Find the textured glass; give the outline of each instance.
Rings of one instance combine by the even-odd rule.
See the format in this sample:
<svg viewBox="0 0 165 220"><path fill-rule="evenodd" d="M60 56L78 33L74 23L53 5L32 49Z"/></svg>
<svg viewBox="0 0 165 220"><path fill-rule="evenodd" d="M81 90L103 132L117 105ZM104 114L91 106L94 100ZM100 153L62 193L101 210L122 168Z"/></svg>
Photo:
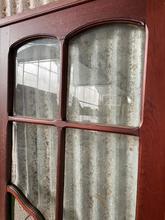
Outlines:
<svg viewBox="0 0 165 220"><path fill-rule="evenodd" d="M13 125L13 138L12 161L12 182L20 189L33 205L41 211L46 220L55 220L55 199L56 177L57 141L57 133L56 128L53 127L24 124L19 123Z"/></svg>
<svg viewBox="0 0 165 220"><path fill-rule="evenodd" d="M88 131L84 131L76 129L67 129L66 138L65 174L64 201L64 220L135 220L136 199L137 183L138 159L138 149L139 141L138 137L100 132Z"/></svg>
<svg viewBox="0 0 165 220"><path fill-rule="evenodd" d="M67 118L72 121L91 122L97 123L130 126L139 126L140 122L141 103L142 83L144 64L145 38L145 31L143 27L129 24L111 24L107 25L103 25L89 30L78 35L71 40L69 46L69 64L68 71L69 75L68 90L69 97L68 98Z"/></svg>
<svg viewBox="0 0 165 220"><path fill-rule="evenodd" d="M57 115L59 104L59 89L60 67L60 49L59 42L55 39L41 39L39 40L35 40L28 43L18 49L16 59L16 76L15 99L15 105L14 110L16 115L20 115L41 118L51 119L57 117Z"/></svg>
<svg viewBox="0 0 165 220"><path fill-rule="evenodd" d="M11 219L14 220L33 220L35 219L31 216L23 209L15 198L12 198L12 211L11 215L12 215Z"/></svg>

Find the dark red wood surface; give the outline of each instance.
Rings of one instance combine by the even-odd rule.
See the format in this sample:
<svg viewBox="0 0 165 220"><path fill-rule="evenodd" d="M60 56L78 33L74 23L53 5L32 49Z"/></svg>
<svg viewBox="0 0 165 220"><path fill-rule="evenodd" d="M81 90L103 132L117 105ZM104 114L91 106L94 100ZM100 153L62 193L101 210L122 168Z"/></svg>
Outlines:
<svg viewBox="0 0 165 220"><path fill-rule="evenodd" d="M0 20L0 27L2 27L16 23L29 20L30 19L34 18L39 17L42 15L51 14L49 13L55 12L62 11L71 7L72 9L70 10L73 10L74 6L78 6L78 5L90 2L95 1L96 3L88 5L81 8L80 7L78 8L79 12L77 15L79 15L81 9L85 15L87 12L89 17L89 12L95 13L94 8L92 8L92 12L91 9L91 5L92 7L94 6L97 10L101 5L101 11L100 9L99 14L96 14L97 18L101 17L100 12L102 14L108 10L111 14L111 18L120 16L120 17L138 20L142 21L146 20L144 19L145 9L145 1L137 0L113 0L109 1L103 0L60 0L55 3L50 3L48 4L32 10L29 10L23 13L12 16L13 17L10 16ZM73 13L76 14L76 12L74 9Z"/></svg>
<svg viewBox="0 0 165 220"><path fill-rule="evenodd" d="M47 35L55 36L58 38L63 39L67 35L75 30L80 29L85 26L90 26L88 25L96 22L101 23L101 21L112 20L126 20L144 22L145 18L145 9L144 2L137 0L122 0L122 5L120 0L116 1L117 0L106 1L108 0L95 0L88 3L73 7L70 7L64 10L54 12L38 17L20 22L13 24L9 26L10 32L10 45L14 44L18 41L20 43L25 39L31 39L32 36ZM5 18L4 23L5 25Z"/></svg>
<svg viewBox="0 0 165 220"><path fill-rule="evenodd" d="M10 171L9 173L10 167L10 152L8 151L7 144L7 139L8 121L7 100L7 87L8 89L7 80L8 76L7 71L8 61L7 56L8 58L9 36L8 27L0 31L0 218L3 220L8 220L9 218L8 211L7 213L6 207L9 207L9 203L8 196L6 192L6 187L9 179ZM4 37L1 36L3 35Z"/></svg>
<svg viewBox="0 0 165 220"><path fill-rule="evenodd" d="M58 128L58 147L57 164L57 175L56 196L56 220L58 219L61 220L63 219L63 203L64 185L64 177L65 159L65 134L66 130L61 128Z"/></svg>
<svg viewBox="0 0 165 220"><path fill-rule="evenodd" d="M95 1L90 1L86 4L74 4L74 7L70 7L70 3L67 7L60 6L46 7L29 12L25 15L19 15L14 18L8 18L1 21L1 39L7 40L5 44L1 46L4 47L6 53L4 55L1 51L1 56L3 56L3 68L1 72L4 78L3 85L0 91L2 96L1 100L0 100L4 107L0 112L4 116L4 123L15 121L19 122L41 124L56 126L59 132L58 145L57 183L56 220L62 220L63 212L63 196L64 174L64 168L65 148L64 144L65 136L65 130L67 127L92 130L127 134L134 135L139 135L139 128L129 128L105 126L100 125L84 124L70 122L66 122L66 105L67 83L67 43L69 38L81 31L94 26L109 22L128 22L143 25L145 18L145 6L143 2L128 0L122 1L122 5L120 1L97 0ZM15 68L14 58L16 49L29 40L46 36L56 37L61 40L62 52L62 60L60 98L61 102L59 116L59 120L53 121L44 120L21 117L13 117L12 112L14 88ZM0 174L2 178L0 200L1 209L0 212L3 220L8 220L10 217L5 215L9 210L9 206L4 198L6 198L5 188L10 181L10 169L11 163L9 163L11 156L11 149L10 144L6 145L7 134L3 133L0 145L2 153L1 156L6 163L2 165ZM1 123L0 125L0 129L4 132L7 132ZM9 82L7 82L7 72L9 76ZM19 195L16 196L21 200ZM38 15L42 12L42 16ZM9 148L9 152L5 149ZM8 59L8 51L9 55L9 62ZM7 95L7 90L8 92L8 98Z"/></svg>
<svg viewBox="0 0 165 220"><path fill-rule="evenodd" d="M26 20L41 16L41 14L43 15L48 14L54 12L60 11L70 7L73 7L82 4L92 1L96 1L94 0L60 0L55 3L49 3L45 5L32 9L27 10L22 13L19 13L15 15L6 17L1 19L0 20L0 27L2 27L16 23L21 22L24 20Z"/></svg>
<svg viewBox="0 0 165 220"><path fill-rule="evenodd" d="M42 125L53 126L61 128L68 128L83 129L90 130L107 132L111 132L120 134L124 134L134 136L139 136L139 128L124 127L116 126L104 125L100 124L84 123L75 122L58 120L50 121L52 120L47 120L31 118L27 117L13 116L9 116L8 119L11 122L18 122L34 124Z"/></svg>
<svg viewBox="0 0 165 220"><path fill-rule="evenodd" d="M64 168L65 148L64 144L65 136L65 130L67 127L92 130L127 134L140 136L139 170L138 181L137 210L136 220L165 220L165 120L165 94L164 96L165 80L164 66L165 60L165 4L164 0L91 0L80 0L69 0L42 6L41 8L27 12L23 14L0 20L0 82L0 220L9 220L9 200L6 188L10 181L11 155L11 123L14 121L25 123L43 124L57 127L59 131L57 181L57 195L56 220L62 220L63 187L64 183ZM135 23L139 25L147 24L149 36L149 46L147 58L147 78L145 87L145 76L144 76L141 120L141 124L140 128L129 128L75 123L66 121L67 65L67 45L68 39L78 32L90 27L104 23L117 21ZM22 117L15 117L12 115L14 80L14 60L15 50L28 40L45 36L49 36L56 37L61 40L61 45L63 49L62 58L62 66L61 70L62 74L61 81L60 97L61 103L58 121L52 121ZM70 6L73 1L73 7Z"/></svg>
<svg viewBox="0 0 165 220"><path fill-rule="evenodd" d="M165 220L165 67L165 42L164 38L165 34L165 0L147 0L147 7L146 22L148 27L149 33L149 40L147 62L147 68L146 87L144 111L144 121L141 128L140 132L141 148L141 155L139 167L140 172L139 179L138 204L137 209L137 220Z"/></svg>

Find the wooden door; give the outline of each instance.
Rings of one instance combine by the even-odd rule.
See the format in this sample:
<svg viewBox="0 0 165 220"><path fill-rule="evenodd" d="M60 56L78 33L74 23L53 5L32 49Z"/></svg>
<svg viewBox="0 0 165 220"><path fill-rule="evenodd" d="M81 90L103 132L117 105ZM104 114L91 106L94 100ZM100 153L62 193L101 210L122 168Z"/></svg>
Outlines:
<svg viewBox="0 0 165 220"><path fill-rule="evenodd" d="M54 211L51 218L56 220L67 219L97 219L160 220L165 218L164 212L165 198L165 156L164 141L165 121L164 110L165 106L163 89L165 85L164 73L165 45L163 39L165 27L165 5L163 0L157 1L125 0L121 1L107 0L85 0L75 1L60 1L25 13L1 20L0 26L0 136L0 215L2 220L14 219L13 197L28 214L21 214L26 218L51 220L47 211L50 207L50 194L47 198L44 182L50 181L52 186ZM27 61L32 62L36 69L32 74L36 76L33 78L25 78L19 74L27 74ZM33 179L28 182L26 190L19 180L27 179L27 169L33 173ZM49 83L44 78L45 73L40 71L40 67L50 70L54 67L57 77L50 71ZM31 182L38 181L39 191L34 192L38 194L32 198L31 194L34 186ZM48 203L45 208L36 203L39 195ZM26 137L26 151L30 152L26 158L17 156L25 146ZM104 169L110 170L114 163L117 164L118 169L112 173L104 173ZM114 155L122 152L125 156L125 162L117 155L118 162L114 162ZM51 158L49 170L45 169L45 155ZM33 158L36 151L43 156L36 162ZM36 79L40 79L42 73L43 77L37 87L33 85ZM51 181L45 174L51 170L52 174ZM37 94L27 101L25 99L30 94ZM45 66L44 60L50 60L49 67ZM113 191L117 184L119 188L116 195ZM96 173L99 169L100 177L96 180ZM129 172L128 164L135 167ZM38 172L39 179L35 180L35 172ZM20 170L20 163L22 171L18 176L16 170ZM78 190L81 181L84 189ZM17 175L15 182L13 178L13 172ZM120 182L124 179L126 188ZM72 169L76 169L74 179ZM19 68L24 68L24 72L20 72ZM117 174L118 182L113 178ZM47 84L51 92L45 88ZM85 91L93 89L89 94ZM40 165L32 165L33 161ZM110 183L110 189L105 189ZM94 152L97 147L98 155ZM50 112L47 116L44 111ZM92 183L88 180L93 177ZM38 75L36 74L38 62ZM95 193L95 187L99 189ZM106 37L107 43L103 42ZM25 170L23 167L26 160ZM39 168L33 170L34 166ZM29 56L33 52L33 57ZM39 150L34 151L34 147ZM66 212L67 208L71 212ZM16 162L14 154L17 158Z"/></svg>

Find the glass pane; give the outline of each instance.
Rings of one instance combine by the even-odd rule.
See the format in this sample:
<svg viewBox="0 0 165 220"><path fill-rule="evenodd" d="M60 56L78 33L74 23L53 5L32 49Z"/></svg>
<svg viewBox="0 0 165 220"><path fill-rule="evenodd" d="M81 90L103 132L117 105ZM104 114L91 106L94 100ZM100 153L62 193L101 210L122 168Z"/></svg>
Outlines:
<svg viewBox="0 0 165 220"><path fill-rule="evenodd" d="M91 122L97 123L130 126L139 126L140 120L141 104L142 82L144 66L145 36L145 31L143 27L129 24L112 24L108 25L103 25L89 30L80 34L72 39L69 46L69 78L68 91L69 95L68 99L67 118L72 121Z"/></svg>
<svg viewBox="0 0 165 220"><path fill-rule="evenodd" d="M13 197L12 198L12 214L11 212L12 216L11 219L14 220L34 220L34 218L27 213L20 205L17 200Z"/></svg>
<svg viewBox="0 0 165 220"><path fill-rule="evenodd" d="M59 108L59 91L60 69L60 47L59 42L55 39L41 39L39 40L35 40L28 43L18 49L16 59L16 77L15 100L15 105L14 110L16 115L20 115L41 118L52 119L57 117L57 113Z"/></svg>
<svg viewBox="0 0 165 220"><path fill-rule="evenodd" d="M137 185L138 159L138 149L139 141L138 137L100 132L86 131L75 129L67 129L66 138L66 148L65 171L64 205L64 220L82 220L86 219L91 220L135 220L136 199Z"/></svg>
<svg viewBox="0 0 165 220"><path fill-rule="evenodd" d="M13 125L13 139L12 162L12 182L20 189L33 205L41 211L46 220L55 220L55 199L56 177L56 171L57 149L57 133L56 128L53 127L33 125L17 123Z"/></svg>

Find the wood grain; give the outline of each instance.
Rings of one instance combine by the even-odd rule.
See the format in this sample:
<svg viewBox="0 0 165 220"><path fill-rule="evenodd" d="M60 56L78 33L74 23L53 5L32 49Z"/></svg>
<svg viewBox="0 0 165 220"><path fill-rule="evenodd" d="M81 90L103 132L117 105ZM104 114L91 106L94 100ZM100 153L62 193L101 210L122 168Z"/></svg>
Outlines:
<svg viewBox="0 0 165 220"><path fill-rule="evenodd" d="M165 42L164 38L165 32L165 1L163 0L155 1L157 0L147 0L147 6L146 23L148 27L149 35L149 40L147 62L147 68L146 89L144 111L144 120L140 132L140 138L141 142L140 146L141 150L139 172L140 172L139 181L138 202L137 209L137 220L165 220L165 151L165 90L165 74L164 70L165 56Z"/></svg>

